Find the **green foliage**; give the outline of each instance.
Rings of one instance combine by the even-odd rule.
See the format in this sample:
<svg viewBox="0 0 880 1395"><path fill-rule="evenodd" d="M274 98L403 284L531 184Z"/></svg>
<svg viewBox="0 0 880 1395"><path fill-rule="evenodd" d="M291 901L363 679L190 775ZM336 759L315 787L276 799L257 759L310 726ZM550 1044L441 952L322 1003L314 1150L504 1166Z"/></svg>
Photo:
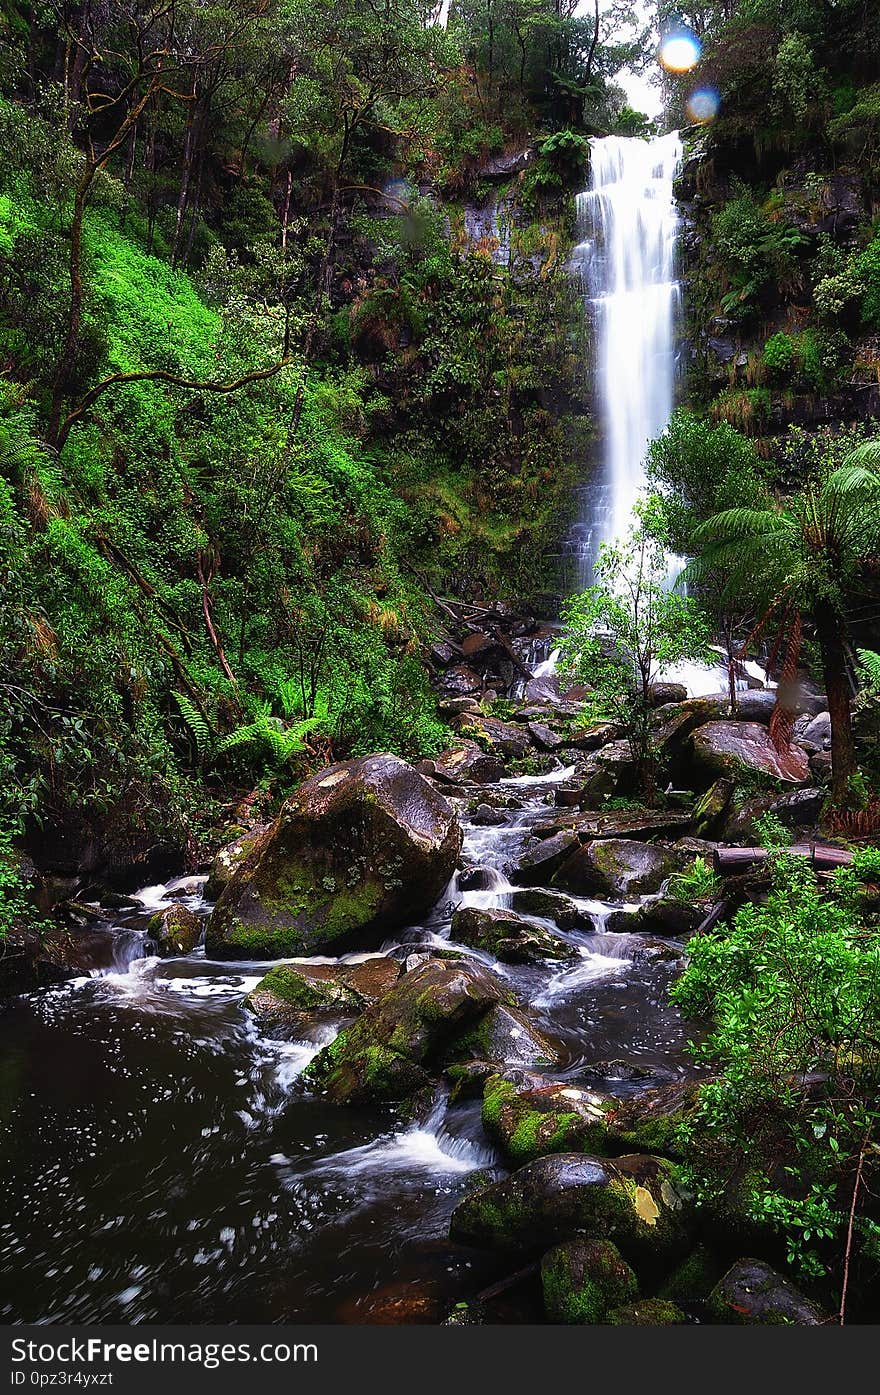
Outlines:
<svg viewBox="0 0 880 1395"><path fill-rule="evenodd" d="M862 316L866 324L876 329L880 329L880 235L876 235L856 261L856 271L860 284L864 286L862 305Z"/></svg>
<svg viewBox="0 0 880 1395"><path fill-rule="evenodd" d="M791 367L795 356L795 346L791 335L780 331L765 343L764 350L764 360L767 366L772 372L782 375Z"/></svg>
<svg viewBox="0 0 880 1395"><path fill-rule="evenodd" d="M771 199L762 205L749 190L743 188L713 214L711 225L712 246L724 275L724 284L721 305L725 313L743 315L752 311L760 294L769 284L784 285L791 282L796 272L796 256L804 241L802 234L779 219Z"/></svg>
<svg viewBox="0 0 880 1395"><path fill-rule="evenodd" d="M690 942L688 968L672 990L673 1001L689 1016L711 1019L710 1031L694 1055L712 1070L714 1079L701 1088L698 1108L680 1130L688 1180L702 1203L735 1205L752 1220L768 1224L785 1237L789 1261L813 1276L840 1267L856 1170L862 1161L868 1192L877 1167L872 1149L865 1154L878 1122L877 1094L880 1083L880 1052L866 1024L875 1022L880 1008L880 942L854 909L849 878L838 874L831 894L823 893L806 860L777 854L772 861L772 886L766 905L742 907L730 925ZM877 1251L880 1226L861 1210L862 1191L855 1219L856 1248Z"/></svg>
<svg viewBox="0 0 880 1395"><path fill-rule="evenodd" d="M721 883L711 866L702 856L697 856L685 871L674 874L669 880L667 888L668 895L682 901L688 902L708 900L716 896L720 889Z"/></svg>
<svg viewBox="0 0 880 1395"><path fill-rule="evenodd" d="M561 670L575 681L588 684L595 690L596 700L620 722L629 739L645 795L654 798L657 760L652 740L650 687L666 669L687 660L697 661L708 657L709 627L697 603L666 585L668 563L663 547L651 538L643 525L634 529L626 540L614 546L603 545L595 568L599 583L568 599L563 606L564 631L561 646Z"/></svg>

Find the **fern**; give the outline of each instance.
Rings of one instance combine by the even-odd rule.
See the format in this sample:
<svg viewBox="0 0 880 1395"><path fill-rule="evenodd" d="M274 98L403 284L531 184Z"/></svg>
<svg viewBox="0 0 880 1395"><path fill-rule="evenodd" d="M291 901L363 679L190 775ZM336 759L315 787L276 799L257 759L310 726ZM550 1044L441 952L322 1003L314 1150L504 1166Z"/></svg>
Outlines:
<svg viewBox="0 0 880 1395"><path fill-rule="evenodd" d="M239 727L225 738L218 746L218 751L222 753L237 747L251 745L263 748L265 752L276 765L285 764L296 755L307 749L305 738L309 732L321 725L323 719L318 716L303 719L287 727L280 717L272 715L271 706L267 701L258 705L252 721Z"/></svg>
<svg viewBox="0 0 880 1395"><path fill-rule="evenodd" d="M858 648L857 652L859 663L858 675L860 686L856 701L858 707L863 708L880 697L880 653L866 649Z"/></svg>
<svg viewBox="0 0 880 1395"><path fill-rule="evenodd" d="M173 694L181 714L189 730L194 742L199 760L203 760L213 742L213 733L202 711L186 695L175 690Z"/></svg>

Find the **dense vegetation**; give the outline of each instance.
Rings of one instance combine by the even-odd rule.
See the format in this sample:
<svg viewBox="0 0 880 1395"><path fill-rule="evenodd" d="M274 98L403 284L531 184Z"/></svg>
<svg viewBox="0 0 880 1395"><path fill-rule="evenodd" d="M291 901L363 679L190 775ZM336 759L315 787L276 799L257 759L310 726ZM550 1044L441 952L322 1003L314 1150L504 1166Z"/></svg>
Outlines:
<svg viewBox="0 0 880 1395"><path fill-rule="evenodd" d="M27 828L31 845L95 831L119 856L160 845L199 856L232 799L262 782L281 794L310 758L381 748L425 755L444 742L420 657L431 630L429 589L481 597L557 588L559 544L570 510L575 444L590 435L573 302L564 269L571 186L583 177L586 119L607 127L627 115L609 76L626 54L605 17L599 25L547 4L510 4L501 17L464 6L446 30L409 0L370 6L263 0L244 5L88 1L5 7L0 78L0 438L3 521L0 640L4 837Z"/></svg>

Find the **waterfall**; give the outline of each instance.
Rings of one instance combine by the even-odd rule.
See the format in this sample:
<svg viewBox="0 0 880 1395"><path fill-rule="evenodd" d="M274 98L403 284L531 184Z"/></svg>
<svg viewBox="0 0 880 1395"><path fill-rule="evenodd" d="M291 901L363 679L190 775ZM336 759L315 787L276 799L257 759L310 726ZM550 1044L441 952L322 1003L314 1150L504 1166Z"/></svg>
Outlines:
<svg viewBox="0 0 880 1395"><path fill-rule="evenodd" d="M595 329L596 388L603 441L602 464L596 483L584 490L581 521L571 542L578 559L581 584L587 584L599 543L625 536L643 477L647 445L665 429L672 411L675 356L673 329L680 294L675 275L677 217L672 185L681 160L681 143L677 132L648 141L613 136L591 140L591 187L577 198L578 224L582 239L573 256L573 267L582 277L586 311Z"/></svg>

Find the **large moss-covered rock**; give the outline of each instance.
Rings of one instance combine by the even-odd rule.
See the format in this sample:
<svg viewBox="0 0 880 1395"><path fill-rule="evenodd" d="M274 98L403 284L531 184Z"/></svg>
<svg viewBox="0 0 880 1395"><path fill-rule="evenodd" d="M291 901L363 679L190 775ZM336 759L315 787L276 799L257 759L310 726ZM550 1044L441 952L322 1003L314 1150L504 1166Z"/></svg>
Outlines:
<svg viewBox="0 0 880 1395"><path fill-rule="evenodd" d="M796 746L789 746L780 752L771 740L767 727L756 722L712 721L696 729L690 740L692 758L697 768L711 778L725 777L735 782L745 774L763 776L767 779L799 784L804 783L811 777L807 754Z"/></svg>
<svg viewBox="0 0 880 1395"><path fill-rule="evenodd" d="M616 911L608 915L605 930L615 933L678 937L687 935L695 931L710 910L706 902L686 902L671 896L662 896L643 903L636 912Z"/></svg>
<svg viewBox="0 0 880 1395"><path fill-rule="evenodd" d="M179 903L172 903L153 916L149 921L148 930L157 947L158 954L164 957L189 954L198 946L202 933L202 923L196 915L185 906Z"/></svg>
<svg viewBox="0 0 880 1395"><path fill-rule="evenodd" d="M564 1153L542 1157L458 1204L451 1219L451 1238L469 1245L508 1252L539 1252L579 1235L612 1239L624 1255L636 1262L672 1262L687 1249L692 1217L690 1207L677 1185L673 1165L665 1160L643 1155L631 1155L611 1160L578 1153Z"/></svg>
<svg viewBox="0 0 880 1395"><path fill-rule="evenodd" d="M712 1291L708 1306L714 1320L720 1323L743 1325L821 1325L827 1317L818 1306L798 1290L785 1278L761 1260L745 1258L734 1263Z"/></svg>
<svg viewBox="0 0 880 1395"><path fill-rule="evenodd" d="M512 883L519 886L532 886L546 884L570 854L580 846L579 836L572 830L567 830L550 837L534 841L520 859L519 864L509 874Z"/></svg>
<svg viewBox="0 0 880 1395"><path fill-rule="evenodd" d="M406 1099L429 1081L429 1069L450 1042L504 999L507 993L498 979L481 966L461 960L452 962L431 960L404 975L401 980L319 1053L302 1077L306 1083L323 1090L337 1103L353 1104Z"/></svg>
<svg viewBox="0 0 880 1395"><path fill-rule="evenodd" d="M485 952L506 963L525 964L578 958L577 949L547 930L530 922L512 911L463 907L454 912L451 927L451 938L457 942Z"/></svg>
<svg viewBox="0 0 880 1395"><path fill-rule="evenodd" d="M704 837L720 834L733 794L733 782L724 778L718 778L703 795L694 807L692 815L694 832L699 836Z"/></svg>
<svg viewBox="0 0 880 1395"><path fill-rule="evenodd" d="M681 866L683 859L671 849L629 839L601 839L575 849L553 875L553 885L578 895L618 899L657 891L665 880Z"/></svg>
<svg viewBox="0 0 880 1395"><path fill-rule="evenodd" d="M380 754L334 765L307 780L285 805L276 821L234 873L211 914L206 935L207 954L220 958L280 958L326 949L356 932L374 931L382 935L425 914L432 907L452 876L463 838L452 807L416 770L394 755Z"/></svg>
<svg viewBox="0 0 880 1395"><path fill-rule="evenodd" d="M562 1324L597 1324L602 1322L610 1308L615 1308L636 1296L638 1289L636 1275L612 1242L601 1239L593 1241L570 1240L546 1252L541 1262L541 1279L546 1317L550 1322Z"/></svg>

